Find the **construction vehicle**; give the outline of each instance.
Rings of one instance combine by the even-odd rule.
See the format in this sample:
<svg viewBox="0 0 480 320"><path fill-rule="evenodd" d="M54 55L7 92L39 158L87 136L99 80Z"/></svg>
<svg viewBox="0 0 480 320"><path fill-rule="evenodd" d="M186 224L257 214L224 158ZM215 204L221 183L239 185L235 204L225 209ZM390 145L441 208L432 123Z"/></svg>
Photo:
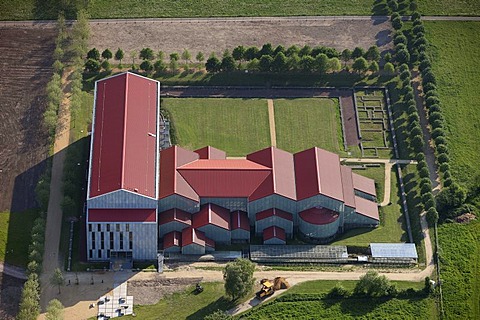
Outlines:
<svg viewBox="0 0 480 320"><path fill-rule="evenodd" d="M263 279L259 282L262 286L261 290L256 293L256 297L259 299L263 299L273 294L275 290L274 289L274 284L270 281L267 279Z"/></svg>

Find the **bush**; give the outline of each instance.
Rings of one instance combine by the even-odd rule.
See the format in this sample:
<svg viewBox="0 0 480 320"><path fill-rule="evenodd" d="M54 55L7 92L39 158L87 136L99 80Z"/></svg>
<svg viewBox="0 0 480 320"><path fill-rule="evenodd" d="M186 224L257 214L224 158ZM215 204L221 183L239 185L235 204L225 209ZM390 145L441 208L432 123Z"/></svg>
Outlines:
<svg viewBox="0 0 480 320"><path fill-rule="evenodd" d="M444 163L448 163L449 161L449 157L446 153L442 153L440 154L439 154L437 159L440 164Z"/></svg>
<svg viewBox="0 0 480 320"><path fill-rule="evenodd" d="M434 140L436 145L442 144L446 144L447 142L445 137L444 136L440 136L435 139Z"/></svg>
<svg viewBox="0 0 480 320"><path fill-rule="evenodd" d="M429 171L427 167L423 167L420 171L419 169L419 174L421 178L428 178L429 176Z"/></svg>
<svg viewBox="0 0 480 320"><path fill-rule="evenodd" d="M349 296L350 294L350 292L346 289L339 283L337 283L328 293L326 297L329 298L345 298Z"/></svg>
<svg viewBox="0 0 480 320"><path fill-rule="evenodd" d="M415 121L418 122L419 120L419 116L417 112L413 112L409 114L408 118L409 122Z"/></svg>
<svg viewBox="0 0 480 320"><path fill-rule="evenodd" d="M440 102L439 98L436 96L430 96L426 98L425 103L426 101L426 106L429 107L436 104L439 104Z"/></svg>
<svg viewBox="0 0 480 320"><path fill-rule="evenodd" d="M354 289L354 295L363 295L371 297L382 297L387 296L393 293L392 286L389 281L384 275L380 276L377 272L373 271L369 271L364 275L363 275L357 283Z"/></svg>
<svg viewBox="0 0 480 320"><path fill-rule="evenodd" d="M404 63L408 63L410 60L410 55L407 49L403 49L403 48L396 52L395 59L397 62L398 63L402 64Z"/></svg>
<svg viewBox="0 0 480 320"><path fill-rule="evenodd" d="M428 209L426 213L426 218L429 225L432 226L438 221L439 217L438 212L435 207L432 207Z"/></svg>
<svg viewBox="0 0 480 320"><path fill-rule="evenodd" d="M402 81L409 80L410 82L411 75L410 71L406 70L400 73L400 78Z"/></svg>
<svg viewBox="0 0 480 320"><path fill-rule="evenodd" d="M396 34L393 41L394 45L397 45L401 43L406 45L408 42L406 37L401 33L400 34Z"/></svg>
<svg viewBox="0 0 480 320"><path fill-rule="evenodd" d="M97 61L100 60L100 52L95 48L94 48L89 51L88 51L87 55L87 59L92 59Z"/></svg>
<svg viewBox="0 0 480 320"><path fill-rule="evenodd" d="M389 74L393 74L395 71L395 69L392 63L391 62L387 62L384 66L384 69L385 73Z"/></svg>
<svg viewBox="0 0 480 320"><path fill-rule="evenodd" d="M105 70L105 71L109 71L111 68L110 64L108 60L104 60L103 62L102 60L101 67L101 68Z"/></svg>
<svg viewBox="0 0 480 320"><path fill-rule="evenodd" d="M97 73L101 68L100 62L97 60L89 58L86 62L85 65L85 70L91 72Z"/></svg>
<svg viewBox="0 0 480 320"><path fill-rule="evenodd" d="M403 24L403 23L400 18L396 18L391 21L392 25L392 27L396 30L400 30L402 28Z"/></svg>
<svg viewBox="0 0 480 320"><path fill-rule="evenodd" d="M432 122L438 120L444 121L442 120L444 120L443 115L439 112L431 112L429 115L429 121Z"/></svg>
<svg viewBox="0 0 480 320"><path fill-rule="evenodd" d="M443 162L445 163L441 163L439 167L439 171L445 175L445 173L449 172L450 168L449 163L447 162ZM439 145L444 147L446 146L444 145ZM438 147L437 145L437 150L440 152L438 148ZM442 152L445 153L446 155L446 152Z"/></svg>

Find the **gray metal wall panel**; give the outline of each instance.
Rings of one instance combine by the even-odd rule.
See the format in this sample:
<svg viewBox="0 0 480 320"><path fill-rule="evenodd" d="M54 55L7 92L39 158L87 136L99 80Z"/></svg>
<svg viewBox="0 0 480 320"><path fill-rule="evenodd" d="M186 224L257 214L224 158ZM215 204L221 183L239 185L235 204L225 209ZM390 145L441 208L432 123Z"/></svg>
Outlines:
<svg viewBox="0 0 480 320"><path fill-rule="evenodd" d="M197 244L189 244L191 245L183 246L182 249L182 254L193 254L197 255L201 254L205 254L205 247Z"/></svg>
<svg viewBox="0 0 480 320"><path fill-rule="evenodd" d="M242 229L231 230L231 239L234 240L250 240L250 232Z"/></svg>
<svg viewBox="0 0 480 320"><path fill-rule="evenodd" d="M263 230L271 226L276 226L280 227L285 230L285 231L290 237L293 232L293 222L276 216L272 216L258 221L256 221L255 229L256 234L259 234L263 232Z"/></svg>
<svg viewBox="0 0 480 320"><path fill-rule="evenodd" d="M311 224L302 220L303 219L299 218L299 231L308 237L317 238L321 239L322 238L326 238L330 237L334 235L338 232L340 223L340 217L330 224L320 225Z"/></svg>
<svg viewBox="0 0 480 320"><path fill-rule="evenodd" d="M269 209L273 208L277 208L284 211L292 213L295 218L297 211L297 205L295 200L289 199L282 196L276 195L272 195L261 199L259 199L249 203L249 217L251 225L255 225L255 219L256 213Z"/></svg>
<svg viewBox="0 0 480 320"><path fill-rule="evenodd" d="M213 225L206 225L201 227L197 229L203 232L204 232L206 237L211 239L215 241L215 242L222 243L230 244L231 240L231 235L230 231Z"/></svg>
<svg viewBox="0 0 480 320"><path fill-rule="evenodd" d="M231 211L241 210L246 212L247 210L247 198L201 198L201 205L209 203L215 204L228 209Z"/></svg>
<svg viewBox="0 0 480 320"><path fill-rule="evenodd" d="M188 227L189 225L181 223L177 221L173 221L159 226L159 238L163 238L165 235L166 234L173 231L177 231L181 232L183 229Z"/></svg>
<svg viewBox="0 0 480 320"><path fill-rule="evenodd" d="M181 247L177 246L172 246L174 247L170 247L166 249L164 249L164 252L169 253L180 253L181 251Z"/></svg>
<svg viewBox="0 0 480 320"><path fill-rule="evenodd" d="M190 199L177 195L171 195L158 201L158 212L162 212L173 208L177 208L190 213L194 213L199 211L199 203Z"/></svg>
<svg viewBox="0 0 480 320"><path fill-rule="evenodd" d="M344 211L344 202L321 195L316 195L316 196L305 199L297 202L297 213L311 208L320 206L340 213Z"/></svg>
<svg viewBox="0 0 480 320"><path fill-rule="evenodd" d="M157 208L157 200L123 190L119 190L107 194L96 197L87 201L88 208L152 208Z"/></svg>
<svg viewBox="0 0 480 320"><path fill-rule="evenodd" d="M263 242L266 245L284 245L286 242L280 239L276 238L273 238L269 239Z"/></svg>

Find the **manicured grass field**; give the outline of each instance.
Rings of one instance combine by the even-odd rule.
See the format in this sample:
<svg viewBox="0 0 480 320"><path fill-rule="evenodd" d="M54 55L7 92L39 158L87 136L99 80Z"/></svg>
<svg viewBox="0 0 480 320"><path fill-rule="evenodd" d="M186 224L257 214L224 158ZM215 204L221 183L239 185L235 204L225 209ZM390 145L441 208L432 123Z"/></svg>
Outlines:
<svg viewBox="0 0 480 320"><path fill-rule="evenodd" d="M306 294L315 294L328 293L335 285L340 284L347 290L352 291L356 285L357 281L344 280L342 281L330 280L315 280L301 283L292 287L287 293ZM402 290L410 288L417 290L421 289L425 286L423 282L392 281L391 283L395 284L399 290Z"/></svg>
<svg viewBox="0 0 480 320"><path fill-rule="evenodd" d="M418 10L424 15L457 15L476 16L480 15L480 5L478 0L420 0L422 1L417 1L418 5Z"/></svg>
<svg viewBox="0 0 480 320"><path fill-rule="evenodd" d="M447 136L450 153L452 175L456 181L470 188L480 174L480 166L478 166L478 158L480 154L480 90L480 71L478 59L480 55L480 22L425 22L427 40L431 43L429 50L432 57L433 69L437 78L438 86L438 91L442 105L442 111L447 123Z"/></svg>
<svg viewBox="0 0 480 320"><path fill-rule="evenodd" d="M217 98L168 98L163 100L163 106L171 115L175 128L178 145L193 150L209 145L227 152L227 156L242 156L261 149L270 146L270 139L267 103L266 99L239 99Z"/></svg>
<svg viewBox="0 0 480 320"><path fill-rule="evenodd" d="M343 147L343 143L339 105L337 99L317 98L300 98L298 99L282 99L274 100L275 119L275 123L277 139L277 147L290 152L298 152L316 146L339 154Z"/></svg>
<svg viewBox="0 0 480 320"><path fill-rule="evenodd" d="M14 212L16 213L4 212L0 212L0 261L23 267L28 263L28 247L30 243L31 231L34 219L37 217L38 213L34 210L28 210L24 212Z"/></svg>
<svg viewBox="0 0 480 320"><path fill-rule="evenodd" d="M406 242L408 239L405 231L403 211L401 205L398 193L398 183L395 171L392 171L391 184L391 205L379 208L380 214L380 224L376 229L366 228L359 228L347 231L331 244L340 245L368 246L372 242ZM383 175L384 169L383 168L370 168L365 171L358 172L358 173L374 179L377 181L383 179L384 173ZM380 202L384 199L382 194L382 198L378 198Z"/></svg>
<svg viewBox="0 0 480 320"><path fill-rule="evenodd" d="M444 309L445 309L446 319L479 319L480 313L480 222L474 221L467 225L453 224L446 224L439 226L438 232L440 248L441 274L443 285Z"/></svg>

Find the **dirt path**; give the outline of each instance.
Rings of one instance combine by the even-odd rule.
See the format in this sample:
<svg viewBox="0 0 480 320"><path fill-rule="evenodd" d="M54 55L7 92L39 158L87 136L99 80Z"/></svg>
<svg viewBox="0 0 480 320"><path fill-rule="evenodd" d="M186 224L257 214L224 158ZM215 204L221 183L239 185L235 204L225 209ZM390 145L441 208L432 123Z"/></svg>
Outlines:
<svg viewBox="0 0 480 320"><path fill-rule="evenodd" d="M276 147L276 135L275 124L274 111L274 107L273 100L271 99L267 99L268 107L269 122L270 134L271 142L271 146Z"/></svg>
<svg viewBox="0 0 480 320"><path fill-rule="evenodd" d="M61 266L61 261L59 261L59 247L62 222L62 214L61 203L63 198L62 181L64 164L66 149L69 143L70 119L69 96L67 96L69 82L67 79L72 71L65 71L62 80L64 98L60 106L55 139L49 202L48 206L45 237L45 247L43 261L43 269L41 277L41 305L44 309L50 300L57 297L57 288L50 285L49 279L53 273L54 269Z"/></svg>

